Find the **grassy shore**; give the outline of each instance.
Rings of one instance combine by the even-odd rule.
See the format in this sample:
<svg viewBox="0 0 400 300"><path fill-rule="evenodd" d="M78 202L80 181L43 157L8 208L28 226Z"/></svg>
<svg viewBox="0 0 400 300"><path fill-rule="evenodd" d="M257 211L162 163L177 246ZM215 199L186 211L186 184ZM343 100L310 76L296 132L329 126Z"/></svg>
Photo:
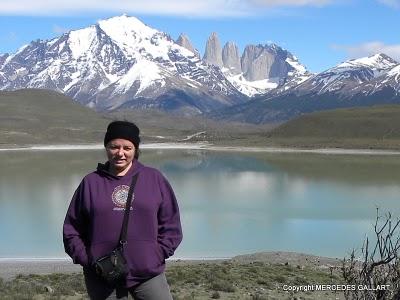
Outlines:
<svg viewBox="0 0 400 300"><path fill-rule="evenodd" d="M323 147L327 147L377 149L400 149L400 105L378 105L370 107L360 107L322 111L303 115L295 119L291 120L272 130L266 134L268 140L281 146L294 147L310 147L314 148Z"/></svg>
<svg viewBox="0 0 400 300"><path fill-rule="evenodd" d="M332 259L294 253L275 252L242 256L225 260L168 261L166 273L174 300L199 299L259 299L343 299L343 295L339 292L321 291L296 292L284 290L286 286L299 286L315 284L342 284L343 280L340 271L340 261ZM24 273L8 279L0 279L0 294L2 299L87 299L82 272L68 273L32 274Z"/></svg>
<svg viewBox="0 0 400 300"><path fill-rule="evenodd" d="M312 149L319 148L378 149L400 150L400 105L386 105L370 107L331 110L307 114L283 124L262 124L258 125L211 120L200 116L181 116L155 110L126 110L109 113L99 113L78 104L71 99L54 91L27 89L11 92L0 91L0 148L12 148L31 145L84 144L101 143L107 125L111 120L123 119L135 122L141 129L142 142L146 143L161 142L165 143L206 142L219 146L250 147L279 147Z"/></svg>

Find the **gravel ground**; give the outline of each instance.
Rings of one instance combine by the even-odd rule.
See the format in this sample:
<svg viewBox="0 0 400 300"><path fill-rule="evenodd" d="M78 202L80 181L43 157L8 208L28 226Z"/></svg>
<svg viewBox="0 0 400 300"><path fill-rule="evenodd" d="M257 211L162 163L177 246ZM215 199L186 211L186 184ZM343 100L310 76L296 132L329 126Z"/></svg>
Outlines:
<svg viewBox="0 0 400 300"><path fill-rule="evenodd" d="M82 268L78 265L74 265L71 260L63 259L48 259L26 260L0 259L0 277L6 280L12 279L19 274L38 274L61 273L68 273L81 272ZM288 264L296 266L306 266L320 268L338 267L342 264L340 259L323 257L293 252L263 252L253 254L237 256L231 259L236 262L245 263L249 263L257 261L266 262L272 264ZM169 260L167 264L174 264L181 265L201 263L205 261L200 259L198 260ZM213 262L221 262L221 259L217 260L206 260L208 263Z"/></svg>
<svg viewBox="0 0 400 300"><path fill-rule="evenodd" d="M323 257L300 253L292 252L287 252L277 251L275 252L264 252L252 254L237 256L231 259L234 261L244 263L248 263L257 261L264 262L272 264L288 264L296 266L311 267L319 268L340 267L344 259Z"/></svg>
<svg viewBox="0 0 400 300"><path fill-rule="evenodd" d="M38 274L61 273L69 273L80 272L82 268L78 265L74 265L71 260L59 259L49 259L27 260L0 259L0 275L3 279L8 280L13 278L19 274Z"/></svg>

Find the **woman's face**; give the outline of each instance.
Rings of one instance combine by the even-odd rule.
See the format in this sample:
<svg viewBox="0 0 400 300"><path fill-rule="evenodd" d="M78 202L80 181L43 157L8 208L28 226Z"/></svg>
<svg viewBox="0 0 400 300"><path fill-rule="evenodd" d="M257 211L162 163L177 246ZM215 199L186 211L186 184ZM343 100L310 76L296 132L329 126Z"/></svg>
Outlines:
<svg viewBox="0 0 400 300"><path fill-rule="evenodd" d="M109 141L106 147L106 151L108 159L110 166L110 171L116 171L117 175L130 167L136 151L134 144L130 141L125 139L114 139Z"/></svg>

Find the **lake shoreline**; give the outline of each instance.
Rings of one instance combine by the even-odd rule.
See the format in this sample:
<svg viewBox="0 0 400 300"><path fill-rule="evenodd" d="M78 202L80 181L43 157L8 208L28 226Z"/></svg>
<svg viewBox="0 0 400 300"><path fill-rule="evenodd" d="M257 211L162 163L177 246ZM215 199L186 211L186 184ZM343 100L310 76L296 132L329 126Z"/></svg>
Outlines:
<svg viewBox="0 0 400 300"><path fill-rule="evenodd" d="M183 266L200 264L204 263L211 264L225 262L230 262L242 264L251 264L255 262L260 262L275 265L288 265L305 267L309 267L317 269L328 269L332 267L338 268L342 265L343 259L318 256L314 255L295 252L275 251L270 251L266 252L262 252L235 256L231 258L208 258L190 259L172 258L167 261L167 268L170 266ZM7 280L11 280L18 275L29 275L33 274L42 275L56 273L81 273L82 267L73 263L70 258L28 258L24 259L20 258L0 258L0 278Z"/></svg>
<svg viewBox="0 0 400 300"><path fill-rule="evenodd" d="M307 148L285 147L258 147L236 146L220 146L208 143L148 143L146 144L141 144L141 149L166 149L199 150L217 151L240 152L253 152L276 153L308 153L334 155L400 155L400 150L368 149L335 148ZM2 146L0 152L11 151L54 151L58 150L62 151L69 150L99 150L104 149L103 144L90 144L60 145L55 144L53 145L28 145L24 146L12 145Z"/></svg>
<svg viewBox="0 0 400 300"><path fill-rule="evenodd" d="M177 300L192 299L204 300L209 299L242 299L246 300L257 299L308 299L345 300L343 292L324 289L312 290L289 290L289 286L314 285L324 286L345 284L341 271L342 261L338 259L325 258L316 256L292 252L262 252L248 255L243 255L224 260L168 260L165 272L173 298ZM82 268L78 265L73 265L71 260L57 263L53 262L46 265L43 261L35 264L17 265L11 262L7 267L0 262L0 282L2 286L2 295L7 299L64 299L68 300L87 299L87 295Z"/></svg>

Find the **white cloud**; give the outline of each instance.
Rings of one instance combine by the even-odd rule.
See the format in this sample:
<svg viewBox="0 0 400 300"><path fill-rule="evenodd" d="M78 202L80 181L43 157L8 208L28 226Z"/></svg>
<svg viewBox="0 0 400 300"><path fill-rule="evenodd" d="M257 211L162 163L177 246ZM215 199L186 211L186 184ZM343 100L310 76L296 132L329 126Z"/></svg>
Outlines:
<svg viewBox="0 0 400 300"><path fill-rule="evenodd" d="M278 7L299 6L319 6L326 5L334 1L332 0L228 0L199 0L195 1L181 0L144 0L140 1L136 0L74 0L64 1L42 0L16 0L12 1L0 0L0 15L69 15L73 13L98 12L119 13L125 13L132 14L136 13L158 15L177 15L189 17L236 17L256 14L260 12L260 8L269 9Z"/></svg>
<svg viewBox="0 0 400 300"><path fill-rule="evenodd" d="M377 1L385 5L396 8L400 8L400 0L379 0Z"/></svg>
<svg viewBox="0 0 400 300"><path fill-rule="evenodd" d="M374 41L370 42L364 43L363 44L347 46L345 45L333 45L332 48L337 50L346 51L348 58L358 58L373 55L379 53L383 53L387 55L400 62L400 44L396 44L390 45L383 43L379 41Z"/></svg>

